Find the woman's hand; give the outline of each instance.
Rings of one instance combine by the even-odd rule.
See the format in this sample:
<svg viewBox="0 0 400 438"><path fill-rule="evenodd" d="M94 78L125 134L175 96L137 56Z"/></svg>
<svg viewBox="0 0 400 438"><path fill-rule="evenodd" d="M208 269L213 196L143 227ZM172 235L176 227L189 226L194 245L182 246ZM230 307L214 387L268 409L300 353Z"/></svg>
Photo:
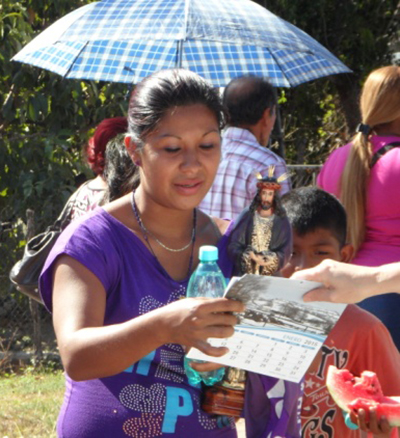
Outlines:
<svg viewBox="0 0 400 438"><path fill-rule="evenodd" d="M226 338L232 336L234 332L234 326L238 322L236 317L232 312L244 312L245 306L241 302L222 298L213 299L207 298L186 298L167 305L159 309L162 314L160 321L160 333L163 338L163 343L175 343L183 345L189 348L193 347L208 355L218 357L227 353L228 349L224 347L213 347L207 342L208 338ZM208 371L211 369L203 370L201 371Z"/></svg>

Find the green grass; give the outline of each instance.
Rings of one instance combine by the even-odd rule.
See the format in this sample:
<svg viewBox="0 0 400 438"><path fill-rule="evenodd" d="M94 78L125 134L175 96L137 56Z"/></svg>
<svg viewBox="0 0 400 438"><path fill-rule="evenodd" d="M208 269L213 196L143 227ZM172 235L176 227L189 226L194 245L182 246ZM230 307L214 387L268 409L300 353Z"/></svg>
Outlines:
<svg viewBox="0 0 400 438"><path fill-rule="evenodd" d="M17 438L21 437L26 438L49 438L56 437L55 428L58 413L62 402L64 389L64 377L61 371L47 373L38 373L30 372L20 375L12 374L8 376L0 376L0 438Z"/></svg>

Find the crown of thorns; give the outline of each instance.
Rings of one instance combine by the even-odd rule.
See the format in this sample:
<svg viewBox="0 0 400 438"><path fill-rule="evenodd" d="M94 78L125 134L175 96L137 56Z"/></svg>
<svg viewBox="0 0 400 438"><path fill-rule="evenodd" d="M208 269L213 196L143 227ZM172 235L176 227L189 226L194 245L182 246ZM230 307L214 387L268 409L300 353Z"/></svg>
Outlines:
<svg viewBox="0 0 400 438"><path fill-rule="evenodd" d="M280 183L287 179L290 176L286 173L280 175L277 179L274 175L275 170L275 166L271 165L268 169L268 175L264 177L258 172L256 173L257 181L258 179L257 187L259 190L263 189L278 190L282 187Z"/></svg>

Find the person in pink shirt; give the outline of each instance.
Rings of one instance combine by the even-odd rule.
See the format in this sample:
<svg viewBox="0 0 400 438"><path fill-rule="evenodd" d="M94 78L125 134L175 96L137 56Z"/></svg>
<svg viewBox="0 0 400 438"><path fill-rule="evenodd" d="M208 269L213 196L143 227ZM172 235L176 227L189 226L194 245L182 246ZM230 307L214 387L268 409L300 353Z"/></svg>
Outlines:
<svg viewBox="0 0 400 438"><path fill-rule="evenodd" d="M400 199L398 192L400 179L400 66L386 66L371 72L362 89L360 104L362 121L352 142L332 152L323 167L317 179L318 186L335 195L341 200L348 214L348 233L349 241L355 249L355 255L351 263L364 266L377 266L400 261ZM400 297L397 293L369 298L359 305L373 313L385 323L400 350L400 322L398 315L400 308Z"/></svg>

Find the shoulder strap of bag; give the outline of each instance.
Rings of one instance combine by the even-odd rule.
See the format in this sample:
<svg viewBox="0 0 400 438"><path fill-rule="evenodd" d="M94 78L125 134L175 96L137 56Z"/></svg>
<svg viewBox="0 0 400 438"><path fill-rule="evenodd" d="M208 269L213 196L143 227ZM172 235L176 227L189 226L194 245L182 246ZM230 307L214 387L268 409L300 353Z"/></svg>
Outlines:
<svg viewBox="0 0 400 438"><path fill-rule="evenodd" d="M83 187L87 185L89 181L87 181L78 188L70 197L67 201L64 207L59 216L55 222L52 227L64 229L69 223L70 222L72 210L76 202L76 200Z"/></svg>
<svg viewBox="0 0 400 438"><path fill-rule="evenodd" d="M400 142L395 142L388 144L379 149L373 156L371 160L370 169L371 169L382 156L391 150L397 147L400 147Z"/></svg>

